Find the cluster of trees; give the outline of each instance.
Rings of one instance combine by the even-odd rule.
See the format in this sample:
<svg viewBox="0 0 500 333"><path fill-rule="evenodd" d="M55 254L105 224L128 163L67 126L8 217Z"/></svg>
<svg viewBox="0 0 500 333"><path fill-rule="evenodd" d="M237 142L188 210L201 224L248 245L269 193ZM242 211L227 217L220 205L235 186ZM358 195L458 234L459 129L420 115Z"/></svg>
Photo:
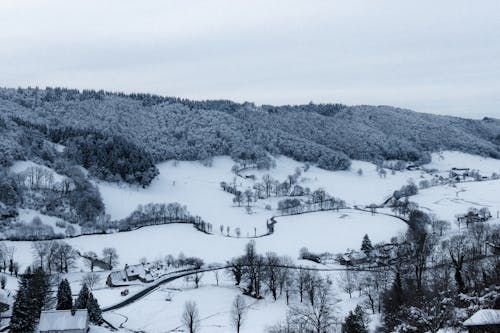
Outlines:
<svg viewBox="0 0 500 333"><path fill-rule="evenodd" d="M57 240L51 240L47 241L32 242L34 261L38 267L39 267L49 274L56 273L68 273L75 265L78 255L77 251L73 249L71 245L63 241Z"/></svg>
<svg viewBox="0 0 500 333"><path fill-rule="evenodd" d="M500 262L498 256L486 256L485 247L486 241L500 238L500 229L491 230L487 224L475 224L473 233L455 235L448 239L441 240L422 229L411 227L406 236L406 241L411 245L405 249L409 252L404 256L407 260L396 265L392 285L382 293L382 301L384 325L387 331L402 330L409 327L413 327L412 332L435 332L444 327L457 326L477 308L493 306L494 297L485 298L489 287L500 284Z"/></svg>
<svg viewBox="0 0 500 333"><path fill-rule="evenodd" d="M295 172L287 177L283 182L274 179L268 174L263 176L261 182L256 182L253 186L253 190L249 188L243 191L239 190L236 184L236 177L231 183L221 182L220 185L223 190L234 195L233 199L233 203L239 206L245 205L250 212L252 203L260 199L266 199L272 196L279 197L287 197L278 202L278 209L283 215L296 214L313 211L337 209L346 207L343 200L335 198L330 195L323 189L318 189L313 192L307 187L303 187L297 183L302 173L301 168L296 168ZM310 196L310 198L300 198L298 197Z"/></svg>
<svg viewBox="0 0 500 333"><path fill-rule="evenodd" d="M174 203L164 204L155 204L151 203L146 205L140 205L126 218L117 222L113 222L120 231L126 231L135 229L143 226L172 223L189 223L194 225L199 230L208 233L212 232L212 225L209 223L204 221L198 216L194 216L190 214L186 206L183 206L175 201Z"/></svg>
<svg viewBox="0 0 500 333"><path fill-rule="evenodd" d="M69 282L65 279L61 281L58 287L56 300L54 305L54 300L50 297L51 293L51 276L40 267L34 269L28 268L26 272L21 275L18 289L13 307L9 333L29 333L35 331L37 321L40 317L41 311L55 307L58 310L67 310L88 309L89 319L92 323L101 324L103 320L101 310L97 301L84 283L74 304Z"/></svg>
<svg viewBox="0 0 500 333"><path fill-rule="evenodd" d="M7 234L7 239L12 240L44 240L49 239L64 238L64 234L60 233L56 234L53 227L49 225L44 224L38 216L35 216L30 223L20 221L13 224L9 227Z"/></svg>
<svg viewBox="0 0 500 333"><path fill-rule="evenodd" d="M88 286L85 282L83 283L80 291L76 300L73 303L72 291L69 283L65 278L59 283L56 298L56 310L70 310L87 309L89 317L89 321L93 323L98 325L102 324L103 320L102 316L102 312L99 305L97 299L93 295Z"/></svg>
<svg viewBox="0 0 500 333"><path fill-rule="evenodd" d="M242 288L245 295L257 298L261 298L268 292L274 300L282 297L288 306L288 313L286 322L277 324L267 330L271 332L323 332L331 330L337 322L334 311L335 300L332 291L332 281L323 277L313 270L295 266L290 258L277 256L275 253L257 254L254 241L247 244L244 255L233 259L229 263L229 271L237 284Z"/></svg>
<svg viewBox="0 0 500 333"><path fill-rule="evenodd" d="M11 276L12 275L18 276L18 267L19 267L18 263L14 260L15 248L10 246L6 246L5 244L0 242L0 272L9 272Z"/></svg>
<svg viewBox="0 0 500 333"><path fill-rule="evenodd" d="M346 207L345 201L341 199L332 196L328 194L325 190L320 188L316 190L311 193L311 197L306 200L290 199L282 200L278 202L278 208L283 215L289 215L298 214L306 212L312 212L317 211L341 209Z"/></svg>
<svg viewBox="0 0 500 333"><path fill-rule="evenodd" d="M236 183L236 178L233 178L233 181L229 183L224 181L220 183L221 189L234 195L233 202L239 206L244 203L248 206L259 199L266 199L272 196L278 197L283 196L289 197L290 196L302 196L310 194L310 189L306 187L303 187L298 184L302 172L301 168L297 167L294 173L290 175L282 182L274 179L268 174L264 175L260 181L254 183L253 189L247 189L244 191L239 190Z"/></svg>
<svg viewBox="0 0 500 333"><path fill-rule="evenodd" d="M63 178L58 181L54 181L54 172L46 167L38 166L28 167L23 173L14 173L6 169L0 169L0 199L2 205L6 205L9 211L17 212L17 208L26 208L40 211L44 214L58 217L68 222L66 235L54 233L53 228L42 224L38 217L27 223L23 221L12 223L18 213L0 216L0 231L10 230L6 235L12 240L23 240L51 239L74 235L76 229L70 224L79 224L83 233L95 233L98 228L109 227L101 225L105 219L103 202L97 187L93 184L89 180L79 168L71 166L65 163L61 163L53 166L62 174Z"/></svg>
<svg viewBox="0 0 500 333"><path fill-rule="evenodd" d="M142 185L144 187L150 184L151 182L159 173L151 157L147 152L131 142L127 141L124 137L116 135L110 136L98 132L82 136L74 137L64 142L67 146L65 152L66 156L74 162L87 168L92 175L98 178L109 181L118 182L123 181L129 183Z"/></svg>
<svg viewBox="0 0 500 333"><path fill-rule="evenodd" d="M410 181L407 185L403 185L400 189L393 192L393 198L397 200L401 200L400 199L418 194L418 186L412 181Z"/></svg>
<svg viewBox="0 0 500 333"><path fill-rule="evenodd" d="M268 154L283 154L301 161L315 163L325 169L345 169L350 167L350 158L374 161L381 160L396 160L418 162L428 161L430 151L450 149L499 157L498 143L496 139L500 124L493 119L471 120L423 114L389 107L321 105L313 104L293 106L256 106L251 103L240 104L227 101L196 101L145 94L134 94L130 95L91 91L81 92L60 88L54 89L0 89L0 98L6 106L3 111L3 131L9 134L9 144L0 144L0 147L7 147L8 155L14 156L19 153L19 138L13 134L9 117L17 117L52 129L58 124L57 128L93 129L108 139L125 138L143 152L151 152L152 161L156 162L167 159L205 160L218 155L231 155L235 160L269 167ZM103 163L97 172L107 177L114 177L126 168L111 166ZM140 163L129 163L140 172L147 170ZM128 173L123 179L147 180ZM128 158L127 153L120 149L119 155ZM133 116L135 121L128 121Z"/></svg>
<svg viewBox="0 0 500 333"><path fill-rule="evenodd" d="M369 309L382 313L384 332L435 332L446 327L457 327L478 308L491 308L498 293L497 289L491 290L491 286L498 286L500 282L500 258L489 245L500 243L500 228L479 220L469 225L468 230L447 237L444 232L450 228L450 223L436 218L421 211L418 206L406 199L393 202L393 210L406 217L409 228L406 234L399 239L395 239L391 242L394 246L390 261L385 263L390 270L363 274L350 273L343 278L344 290L350 294L357 289L364 295ZM363 240L361 250L370 256L377 246L373 246L366 235ZM490 213L485 209L482 214L486 216Z"/></svg>
<svg viewBox="0 0 500 333"><path fill-rule="evenodd" d="M98 265L102 268L106 269L111 270L118 265L119 261L119 257L118 253L116 249L112 247L105 247L102 251L102 256L99 258L98 254L92 251L88 251L81 254L75 251L74 254L78 254L80 256L85 260L85 264L90 268L91 272L93 272L96 265ZM48 244L44 246L51 246ZM90 287L90 283L86 283L89 285ZM36 247L35 250L36 253Z"/></svg>

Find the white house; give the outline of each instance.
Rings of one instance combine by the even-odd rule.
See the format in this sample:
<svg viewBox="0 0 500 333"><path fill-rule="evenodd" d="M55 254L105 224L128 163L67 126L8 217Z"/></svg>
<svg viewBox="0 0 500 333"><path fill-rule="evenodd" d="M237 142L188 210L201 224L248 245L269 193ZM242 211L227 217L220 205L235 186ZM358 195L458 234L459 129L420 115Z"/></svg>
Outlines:
<svg viewBox="0 0 500 333"><path fill-rule="evenodd" d="M82 310L77 310L73 312L72 310L60 310L42 311L41 314L38 329L40 333L86 333L89 329L89 324L88 313L86 309Z"/></svg>

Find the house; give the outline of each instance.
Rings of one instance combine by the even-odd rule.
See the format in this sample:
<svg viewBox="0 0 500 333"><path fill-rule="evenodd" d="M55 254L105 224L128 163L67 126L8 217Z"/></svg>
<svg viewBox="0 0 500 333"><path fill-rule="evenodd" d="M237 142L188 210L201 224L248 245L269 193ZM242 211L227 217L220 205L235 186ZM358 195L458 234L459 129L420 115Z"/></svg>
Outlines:
<svg viewBox="0 0 500 333"><path fill-rule="evenodd" d="M149 265L137 264L139 265L125 265L124 269L119 271L115 271L110 273L107 278L106 284L111 287L120 286L125 286L140 282L144 283L153 282L154 280L153 274L151 272Z"/></svg>
<svg viewBox="0 0 500 333"><path fill-rule="evenodd" d="M367 255L363 252L353 251L349 251L339 257L339 263L343 265L349 266L353 266L362 264L367 263L369 259Z"/></svg>
<svg viewBox="0 0 500 333"><path fill-rule="evenodd" d="M470 176L470 169L468 168L457 168L455 167L451 169L450 173L449 178L455 178L455 180L459 181L463 179L464 180L468 177Z"/></svg>
<svg viewBox="0 0 500 333"><path fill-rule="evenodd" d="M487 221L492 217L490 212L488 211L481 212L481 210L477 211L478 210L470 210L469 212L465 214L457 215L457 221L459 224L464 223L468 226L470 224L472 224L478 222L483 222Z"/></svg>
<svg viewBox="0 0 500 333"><path fill-rule="evenodd" d="M89 322L88 313L86 309L82 310L59 310L43 311L41 312L38 330L41 333L85 333L89 331Z"/></svg>
<svg viewBox="0 0 500 333"><path fill-rule="evenodd" d="M462 325L467 328L469 333L496 333L500 332L500 310L490 309L481 309L475 313L468 319Z"/></svg>

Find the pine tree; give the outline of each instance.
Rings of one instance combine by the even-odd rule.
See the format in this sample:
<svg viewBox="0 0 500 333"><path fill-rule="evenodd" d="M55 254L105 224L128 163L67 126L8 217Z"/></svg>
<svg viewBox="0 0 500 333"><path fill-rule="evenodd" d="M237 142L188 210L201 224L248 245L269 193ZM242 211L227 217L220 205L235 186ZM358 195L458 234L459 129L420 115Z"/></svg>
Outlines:
<svg viewBox="0 0 500 333"><path fill-rule="evenodd" d="M89 293L87 308L89 316L89 319L91 322L99 325L103 322L102 313L102 312L99 305L97 300L94 297L92 293Z"/></svg>
<svg viewBox="0 0 500 333"><path fill-rule="evenodd" d="M56 309L59 310L71 310L73 305L72 294L69 282L68 283L67 279L63 279L60 283L58 288L57 295L57 304Z"/></svg>
<svg viewBox="0 0 500 333"><path fill-rule="evenodd" d="M366 234L365 234L362 241L361 250L362 251L368 256L370 255L373 249L373 247L370 239L368 235Z"/></svg>
<svg viewBox="0 0 500 333"><path fill-rule="evenodd" d="M78 309L86 309L88 304L89 296L90 292L86 284L83 284L83 285L75 302L75 308Z"/></svg>
<svg viewBox="0 0 500 333"><path fill-rule="evenodd" d="M368 333L366 326L365 320L365 316L361 307L358 305L354 311L350 311L344 322L342 325L342 333Z"/></svg>
<svg viewBox="0 0 500 333"><path fill-rule="evenodd" d="M42 309L46 303L50 292L49 277L40 267L33 272L29 269L20 277L19 287L13 309L10 325L10 332L15 333L22 333L33 332L36 321L39 317Z"/></svg>
<svg viewBox="0 0 500 333"><path fill-rule="evenodd" d="M15 301L13 305L12 316L10 322L10 333L20 333L33 332L35 325L35 321L33 309L32 305L28 297L29 278L26 274L21 277Z"/></svg>
<svg viewBox="0 0 500 333"><path fill-rule="evenodd" d="M28 291L27 295L29 300L33 307L34 314L36 319L38 319L43 308L47 302L50 294L50 276L44 272L42 268L37 268L32 275L29 280Z"/></svg>

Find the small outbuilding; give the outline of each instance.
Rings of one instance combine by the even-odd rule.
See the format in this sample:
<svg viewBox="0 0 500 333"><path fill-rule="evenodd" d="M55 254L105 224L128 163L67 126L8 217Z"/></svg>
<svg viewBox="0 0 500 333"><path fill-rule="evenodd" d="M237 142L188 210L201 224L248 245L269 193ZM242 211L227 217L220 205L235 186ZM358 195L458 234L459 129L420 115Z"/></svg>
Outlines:
<svg viewBox="0 0 500 333"><path fill-rule="evenodd" d="M500 310L494 309L481 309L475 313L468 319L462 324L467 328L469 333L496 333L500 332Z"/></svg>
<svg viewBox="0 0 500 333"><path fill-rule="evenodd" d="M88 313L86 309L82 310L60 310L42 311L40 318L38 331L41 333L87 333L89 330L89 324Z"/></svg>

